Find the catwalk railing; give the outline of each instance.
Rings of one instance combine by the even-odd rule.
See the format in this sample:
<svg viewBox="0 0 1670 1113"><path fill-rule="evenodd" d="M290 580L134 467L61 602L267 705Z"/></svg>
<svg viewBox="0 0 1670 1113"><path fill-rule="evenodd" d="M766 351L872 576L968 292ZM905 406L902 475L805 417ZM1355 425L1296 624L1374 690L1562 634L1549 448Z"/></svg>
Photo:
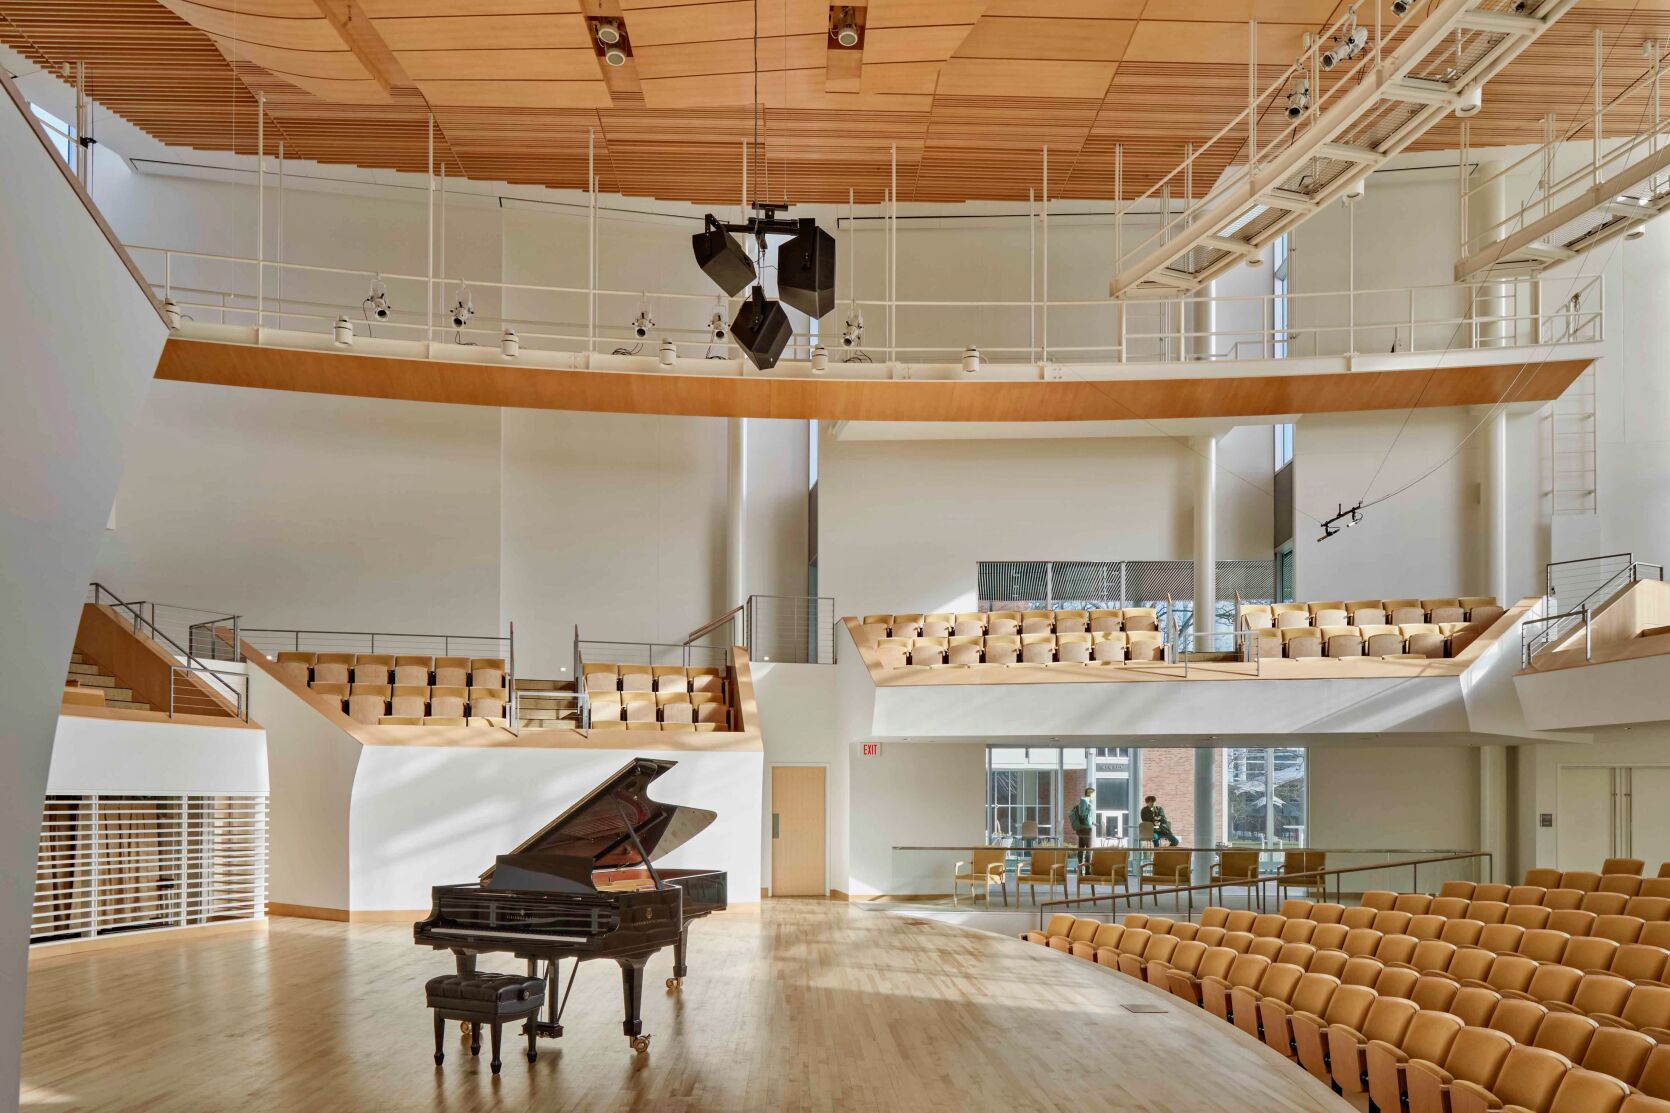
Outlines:
<svg viewBox="0 0 1670 1113"><path fill-rule="evenodd" d="M1342 883L1344 877L1379 871L1409 870L1409 892L1420 892L1420 869L1453 862L1470 862L1482 864L1485 881L1494 880L1493 854L1485 851L1440 851L1436 852L1415 852L1415 856L1385 862L1339 867L1305 868L1295 872L1260 873L1256 878L1214 880L1184 885L1150 886L1089 897L1078 897L1041 902L1038 906L1040 929L1051 912L1081 909L1118 916L1121 902L1141 902L1166 896L1185 898L1189 919L1194 916L1194 897L1196 893L1210 894L1227 888L1272 885L1303 889L1328 899L1331 879L1333 901L1341 902L1346 891ZM1216 853L1229 848L1214 848L1193 848L1195 853ZM1322 849L1308 852L1328 854L1355 853L1351 851Z"/></svg>
<svg viewBox="0 0 1670 1113"><path fill-rule="evenodd" d="M1561 605L1555 593L1556 576L1568 600L1582 594L1568 609L1541 618L1529 619L1521 624L1521 666L1526 668L1539 653L1559 647L1581 633L1585 661L1592 657L1591 624L1593 615L1624 590L1643 579L1664 580L1664 565L1633 560L1632 553L1553 563L1548 566L1549 590L1548 600L1555 606Z"/></svg>
<svg viewBox="0 0 1670 1113"><path fill-rule="evenodd" d="M1324 357L1377 353L1415 354L1510 346L1583 344L1604 339L1605 285L1599 275L1536 278L1528 313L1490 299L1497 283L1477 282L1442 285L1154 299L857 299L853 305L878 320L898 320L894 335L877 335L848 349L813 329L794 332L784 362L806 364L821 345L830 348L821 374L837 378L873 378L875 362L956 363L973 346L984 368L1051 363L1076 365ZM729 321L731 306L710 292L616 290L454 279L285 262L130 244L175 325L254 327L249 335L195 329L192 336L284 346L284 332L330 337L349 346L359 337L412 342L415 358L449 358L443 345L472 349L469 358L511 361L535 353L661 359L665 341L685 373L727 374L741 352L726 340L716 342L705 319L716 306ZM448 299L486 295L462 326L432 320L425 306L443 289ZM366 302L371 282L388 291L388 316L379 318ZM257 271L270 286L275 275L290 275L287 294L257 293ZM631 321L645 308L668 322L637 335ZM1040 342L1031 321L1041 316L1066 341ZM581 311L595 297L603 306L599 325L588 327ZM1189 327L1190 320L1218 322L1210 327ZM1214 314L1194 311L1209 302Z"/></svg>

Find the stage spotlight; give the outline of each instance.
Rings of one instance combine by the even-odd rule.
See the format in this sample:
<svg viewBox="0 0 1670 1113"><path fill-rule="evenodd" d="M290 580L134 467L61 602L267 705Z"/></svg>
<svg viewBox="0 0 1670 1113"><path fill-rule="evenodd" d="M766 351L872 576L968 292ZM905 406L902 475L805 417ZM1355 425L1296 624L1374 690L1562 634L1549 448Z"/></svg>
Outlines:
<svg viewBox="0 0 1670 1113"><path fill-rule="evenodd" d="M1310 92L1308 79L1301 75L1296 75L1290 84L1286 97L1287 104L1286 114L1289 119L1299 119L1309 107L1310 99Z"/></svg>
<svg viewBox="0 0 1670 1113"><path fill-rule="evenodd" d="M380 321L389 319L392 312L392 308L388 298L386 287L381 280L377 279L372 283L367 297L364 303L370 315Z"/></svg>
<svg viewBox="0 0 1670 1113"><path fill-rule="evenodd" d="M451 311L451 323L455 329L462 329L470 322L474 312L471 296L467 287L460 287L458 299Z"/></svg>
<svg viewBox="0 0 1670 1113"><path fill-rule="evenodd" d="M972 374L979 371L981 359L980 354L976 346L970 345L965 350L962 357L962 369L965 373Z"/></svg>
<svg viewBox="0 0 1670 1113"><path fill-rule="evenodd" d="M333 331L335 343L340 346L349 346L353 343L354 333L352 322L345 316L341 316L336 320Z"/></svg>
<svg viewBox="0 0 1670 1113"><path fill-rule="evenodd" d="M828 363L828 354L825 346L819 345L813 349L811 356L811 369L814 374L822 374L827 371Z"/></svg>
<svg viewBox="0 0 1670 1113"><path fill-rule="evenodd" d="M784 303L814 318L820 318L828 313L836 303L835 278L835 242L832 236L818 227L812 219L802 219L797 234L780 246L777 251L777 279L779 296Z"/></svg>
<svg viewBox="0 0 1670 1113"><path fill-rule="evenodd" d="M1413 5L1413 0L1393 0L1391 6L1391 10L1393 14L1400 17L1408 13Z"/></svg>
<svg viewBox="0 0 1670 1113"><path fill-rule="evenodd" d="M640 340L645 339L655 327L656 323L646 308L640 310L639 314L633 319L631 326L635 337Z"/></svg>
<svg viewBox="0 0 1670 1113"><path fill-rule="evenodd" d="M728 327L721 312L716 311L709 320L709 326L711 341L716 344L726 342L729 335Z"/></svg>
<svg viewBox="0 0 1670 1113"><path fill-rule="evenodd" d="M755 266L741 245L731 236L714 216L708 214L705 219L707 229L692 236L692 245L696 260L705 274L730 296L737 296L756 280Z"/></svg>
<svg viewBox="0 0 1670 1113"><path fill-rule="evenodd" d="M664 369L669 369L674 366L677 356L676 344L669 338L663 338L659 346L659 364Z"/></svg>
<svg viewBox="0 0 1670 1113"><path fill-rule="evenodd" d="M1455 107L1455 115L1460 118L1467 118L1478 114L1482 107L1482 97L1483 85L1479 84L1465 90L1461 95Z"/></svg>
<svg viewBox="0 0 1670 1113"><path fill-rule="evenodd" d="M504 357L511 358L517 357L519 353L519 337L513 330L506 328L501 335L501 353Z"/></svg>
<svg viewBox="0 0 1670 1113"><path fill-rule="evenodd" d="M792 326L786 312L778 302L767 299L762 288L755 285L748 300L743 303L731 327L731 333L757 369L766 370L776 365L792 334Z"/></svg>
<svg viewBox="0 0 1670 1113"><path fill-rule="evenodd" d="M1368 40L1367 28L1355 26L1353 19L1340 34L1336 35L1329 47L1321 53L1319 61L1323 69L1331 69L1340 63L1352 59L1366 47Z"/></svg>
<svg viewBox="0 0 1670 1113"><path fill-rule="evenodd" d="M622 38L621 30L619 24L611 20L607 20L596 23L596 35L598 40L605 45L613 45L619 43Z"/></svg>
<svg viewBox="0 0 1670 1113"><path fill-rule="evenodd" d="M614 67L623 66L628 56L622 47L618 45L605 46L603 57L607 64Z"/></svg>
<svg viewBox="0 0 1670 1113"><path fill-rule="evenodd" d="M845 322L842 337L842 346L849 348L861 347L863 334L863 320L861 312L850 312Z"/></svg>

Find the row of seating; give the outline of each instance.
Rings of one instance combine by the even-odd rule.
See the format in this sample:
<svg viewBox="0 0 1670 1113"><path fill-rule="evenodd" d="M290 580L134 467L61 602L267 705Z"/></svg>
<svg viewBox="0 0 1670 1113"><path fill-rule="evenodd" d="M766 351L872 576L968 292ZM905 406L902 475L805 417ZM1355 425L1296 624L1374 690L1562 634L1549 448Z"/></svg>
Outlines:
<svg viewBox="0 0 1670 1113"><path fill-rule="evenodd" d="M1415 915L1430 914L1443 918L1473 918L1489 923L1514 923L1525 928L1551 926L1566 930L1565 924L1584 922L1584 916L1626 916L1647 921L1670 921L1670 897L1640 894L1631 896L1618 892L1583 892L1573 889L1545 890L1535 886L1515 886L1498 895L1499 886L1480 886L1488 895L1467 897L1449 895L1401 894L1379 891L1363 893L1362 907L1376 911L1394 909ZM1450 889L1451 893L1464 891L1461 883ZM1348 915L1362 915L1348 910Z"/></svg>
<svg viewBox="0 0 1670 1113"><path fill-rule="evenodd" d="M1224 931L1249 914L1209 908L1200 926L1133 914L1120 925L1056 916L1045 931L1022 936L1160 986L1234 1024L1348 1095L1367 1091L1378 1108L1423 1113L1500 1108L1504 1100L1521 1103L1533 1113L1602 1110L1670 1111L1670 1046L1661 1050L1651 1034L1633 1030L1619 1017L1598 1018L1504 994L1486 985L1465 983L1436 972L1423 972L1363 955L1346 956L1301 942L1283 942L1273 954L1209 942L1218 931L1227 942L1251 933ZM1513 1053L1516 1078L1499 1092L1453 1086L1479 1072L1445 1070L1452 1058L1447 1043L1469 1028L1485 1031L1504 1062ZM1436 1067L1428 1078L1410 1079L1409 1068ZM1483 1087L1508 1073L1494 1068ZM1585 1072L1574 1082L1567 1078L1575 1069ZM1290 912L1307 902L1290 902Z"/></svg>
<svg viewBox="0 0 1670 1113"><path fill-rule="evenodd" d="M1494 597L1462 597L1458 598L1299 602L1239 605L1237 613L1238 629L1342 626L1471 623L1487 628L1507 612Z"/></svg>
<svg viewBox="0 0 1670 1113"><path fill-rule="evenodd" d="M727 729L730 721L730 708L718 693L704 692L665 691L661 692L639 691L614 692L599 691L588 694L592 726L596 727L605 722L622 721L630 723L658 721L669 724L715 724Z"/></svg>
<svg viewBox="0 0 1670 1113"><path fill-rule="evenodd" d="M705 732L730 729L726 724L706 723L647 722L639 721L630 722L606 720L592 722L590 730L614 730L623 729L641 731L653 731L657 730Z"/></svg>
<svg viewBox="0 0 1670 1113"><path fill-rule="evenodd" d="M1149 607L1132 607L1089 610L1042 610L883 615L867 615L862 618L861 632L870 639L927 637L931 638L1115 632L1153 632L1158 630L1157 609Z"/></svg>
<svg viewBox="0 0 1670 1113"><path fill-rule="evenodd" d="M405 716L382 716L376 721L376 725L387 726L460 727L485 727L508 728L508 720L500 717L466 717L432 716L417 717Z"/></svg>
<svg viewBox="0 0 1670 1113"><path fill-rule="evenodd" d="M725 671L717 667L658 666L585 662L583 666L583 684L585 692L679 692L723 694L725 690Z"/></svg>
<svg viewBox="0 0 1670 1113"><path fill-rule="evenodd" d="M401 720L448 719L468 717L504 719L509 700L508 690L503 687L484 687L401 685L317 681L309 686L314 695L333 701L354 721L374 726L389 717Z"/></svg>
<svg viewBox="0 0 1670 1113"><path fill-rule="evenodd" d="M1126 661L1164 661L1166 649L1159 631L1129 633L1119 632L1084 633L897 638L885 638L876 643L877 655L885 667L1031 663L1117 664Z"/></svg>
<svg viewBox="0 0 1670 1113"><path fill-rule="evenodd" d="M296 651L281 651L276 656L277 669L302 684L339 683L458 687L504 688L506 684L506 664L503 658L441 657Z"/></svg>
<svg viewBox="0 0 1670 1113"><path fill-rule="evenodd" d="M1267 658L1374 657L1393 659L1438 659L1458 656L1486 628L1479 624L1456 622L1437 624L1428 623L1395 625L1345 625L1318 627L1261 628L1253 631L1256 655Z"/></svg>
<svg viewBox="0 0 1670 1113"><path fill-rule="evenodd" d="M1637 877L1648 883L1654 880L1670 880L1670 862L1661 863L1655 878L1643 878L1646 862L1640 859L1608 858L1603 863L1600 872L1580 871L1564 871L1548 868L1535 868L1525 871L1524 883L1528 885L1540 885L1546 888L1580 888L1587 892L1599 887L1602 879L1620 877Z"/></svg>

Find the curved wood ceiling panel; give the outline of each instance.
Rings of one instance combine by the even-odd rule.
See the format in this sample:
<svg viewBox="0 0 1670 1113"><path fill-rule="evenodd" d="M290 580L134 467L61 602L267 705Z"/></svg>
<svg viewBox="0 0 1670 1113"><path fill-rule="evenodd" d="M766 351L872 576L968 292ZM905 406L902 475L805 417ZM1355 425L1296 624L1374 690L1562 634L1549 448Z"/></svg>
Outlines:
<svg viewBox="0 0 1670 1113"><path fill-rule="evenodd" d="M0 39L42 67L85 61L92 96L165 143L252 152L255 91L267 94L269 154L281 140L295 157L422 172L430 111L436 115L436 153L451 175L584 189L587 130L594 133L603 190L730 205L741 191L741 143L755 132L754 25L758 17L760 174L791 201L877 201L891 177L890 150L897 145L901 200L1023 199L1040 185L1041 147L1049 144L1051 197L1107 200L1113 194L1113 148L1122 147L1126 195L1139 194L1233 116L1245 101L1247 19L1258 19L1262 80L1273 81L1303 36L1342 14L1345 0L859 0L864 29L861 49L832 46L828 0L543 0L0 0ZM1544 115L1553 112L1562 133L1588 108L1594 29L1605 33L1607 94L1615 94L1644 71L1640 42L1670 40L1670 5L1663 0L1584 0L1492 83L1470 133L1475 147L1540 141ZM587 17L621 18L633 50L626 66L606 67L592 45ZM1623 134L1647 119L1642 96L1608 117L1608 134ZM1454 148L1459 132L1452 119L1427 132L1416 149Z"/></svg>

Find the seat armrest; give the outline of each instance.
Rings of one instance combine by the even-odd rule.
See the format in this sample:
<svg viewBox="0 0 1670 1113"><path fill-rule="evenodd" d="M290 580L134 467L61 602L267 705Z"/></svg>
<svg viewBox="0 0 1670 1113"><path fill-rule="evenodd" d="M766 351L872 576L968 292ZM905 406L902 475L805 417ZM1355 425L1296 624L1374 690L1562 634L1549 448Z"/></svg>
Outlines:
<svg viewBox="0 0 1670 1113"><path fill-rule="evenodd" d="M1004 863L998 862L988 864L986 871L986 876L990 878L995 878L999 876L1006 876L1006 868Z"/></svg>
<svg viewBox="0 0 1670 1113"><path fill-rule="evenodd" d="M1410 1059L1404 1064L1411 1075L1418 1072L1447 1087L1453 1080L1453 1076L1441 1067L1431 1061L1419 1059Z"/></svg>
<svg viewBox="0 0 1670 1113"><path fill-rule="evenodd" d="M1407 1054L1400 1048L1388 1042L1376 1039L1368 1041L1364 1048L1374 1048L1387 1055L1402 1069L1408 1059Z"/></svg>
<svg viewBox="0 0 1670 1113"><path fill-rule="evenodd" d="M1331 1037L1337 1032L1342 1038L1349 1038L1359 1045L1363 1045L1367 1042L1360 1032L1344 1024L1336 1023L1327 1027Z"/></svg>
<svg viewBox="0 0 1670 1113"><path fill-rule="evenodd" d="M1634 1029L1632 1025L1620 1017L1609 1014L1595 1012L1587 1014L1602 1027L1612 1027Z"/></svg>
<svg viewBox="0 0 1670 1113"><path fill-rule="evenodd" d="M1288 1003L1272 997L1265 997L1260 1000L1261 1008L1269 1008L1283 1014L1290 1014L1294 1011L1291 1005Z"/></svg>
<svg viewBox="0 0 1670 1113"><path fill-rule="evenodd" d="M1464 1080L1452 1081L1449 1087L1449 1103L1450 1113L1492 1113L1502 1108L1502 1103L1493 1093L1475 1083Z"/></svg>
<svg viewBox="0 0 1670 1113"><path fill-rule="evenodd" d="M954 872L957 874L961 875L965 866L970 866L971 862L961 861L960 860L955 863Z"/></svg>

